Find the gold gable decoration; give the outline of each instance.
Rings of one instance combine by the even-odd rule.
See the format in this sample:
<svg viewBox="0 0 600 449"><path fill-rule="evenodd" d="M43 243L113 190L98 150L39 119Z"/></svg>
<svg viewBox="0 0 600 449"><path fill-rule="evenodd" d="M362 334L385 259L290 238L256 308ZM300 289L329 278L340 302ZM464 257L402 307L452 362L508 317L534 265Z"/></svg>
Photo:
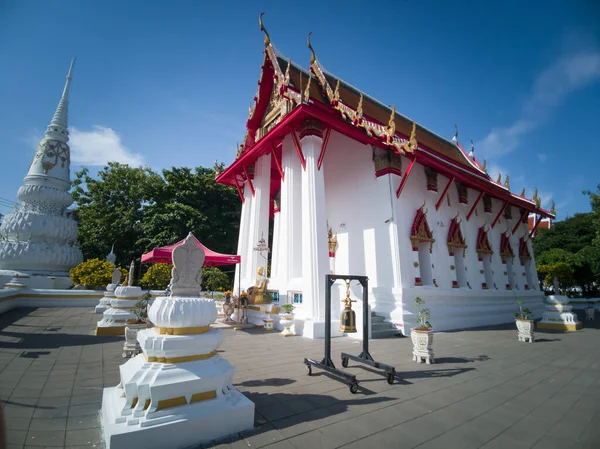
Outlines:
<svg viewBox="0 0 600 449"><path fill-rule="evenodd" d="M416 125L413 121L413 130L409 140L403 138L395 134L395 124L391 126L392 118L390 120L387 126L364 118L362 112L362 92L360 102L356 110L346 105L341 98L339 93L340 83L339 78L336 82L335 92L331 87L320 65L310 42L310 34L309 32L308 47L311 52L311 59L310 70L314 75L329 101L331 106L339 112L343 119L347 119L351 121L355 127L362 127L369 136L375 136L381 139L384 144L393 147L400 152L415 152L418 148L415 132ZM395 115L395 106L392 111L392 117Z"/></svg>

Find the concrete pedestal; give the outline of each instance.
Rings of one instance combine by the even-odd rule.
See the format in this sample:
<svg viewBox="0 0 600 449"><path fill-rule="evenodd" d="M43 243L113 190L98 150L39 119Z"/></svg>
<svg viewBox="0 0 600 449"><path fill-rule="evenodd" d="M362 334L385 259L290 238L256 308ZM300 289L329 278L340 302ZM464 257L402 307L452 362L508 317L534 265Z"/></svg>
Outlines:
<svg viewBox="0 0 600 449"><path fill-rule="evenodd" d="M138 341L143 352L120 366L120 383L117 387L104 389L101 418L106 449L130 449L134 447L142 447L146 449L179 448L193 447L215 439L253 428L254 422L254 404L233 387L234 367L216 352L223 340L222 332L209 327L217 319L217 309L213 299L182 297L158 297L149 310L149 318L155 324L155 328L138 331Z"/></svg>

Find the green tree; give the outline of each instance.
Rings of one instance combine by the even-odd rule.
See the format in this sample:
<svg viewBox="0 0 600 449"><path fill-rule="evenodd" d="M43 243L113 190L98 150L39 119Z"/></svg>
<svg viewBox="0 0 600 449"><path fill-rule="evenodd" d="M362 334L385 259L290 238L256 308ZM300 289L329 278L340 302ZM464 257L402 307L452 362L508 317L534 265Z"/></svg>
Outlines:
<svg viewBox="0 0 600 449"><path fill-rule="evenodd" d="M237 243L241 205L237 192L230 187L215 183L215 170L201 167L193 169L182 167L174 167L162 172L164 178L161 183L154 186L153 203L148 206L145 220L140 225L143 232L143 245L148 248L171 244L185 237L190 231L206 246L218 252L234 254L237 249Z"/></svg>
<svg viewBox="0 0 600 449"><path fill-rule="evenodd" d="M110 161L103 169L99 171L96 178L90 177L87 167L76 173L73 194L76 205L74 215L79 224L79 242L85 258L97 258L104 259L114 243L118 264L128 265L131 260L138 259L144 250L144 230L141 224L146 216L146 211L155 201L153 194L163 180L149 168L136 168Z"/></svg>
<svg viewBox="0 0 600 449"><path fill-rule="evenodd" d="M533 240L533 247L536 258L543 253L554 248L559 248L570 253L576 253L585 247L591 245L596 233L594 226L594 217L593 213L579 213L562 221L556 221L551 229L540 229Z"/></svg>

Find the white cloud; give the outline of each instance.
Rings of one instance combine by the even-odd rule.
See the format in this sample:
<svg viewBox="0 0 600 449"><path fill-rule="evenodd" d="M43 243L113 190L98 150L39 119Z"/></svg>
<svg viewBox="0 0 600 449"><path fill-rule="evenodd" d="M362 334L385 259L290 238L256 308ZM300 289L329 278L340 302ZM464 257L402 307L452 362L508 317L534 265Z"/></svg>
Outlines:
<svg viewBox="0 0 600 449"><path fill-rule="evenodd" d="M75 164L82 165L99 166L104 165L108 162L117 162L134 166L139 166L144 164L144 160L141 154L131 152L128 148L124 146L119 135L113 129L106 127L94 125L92 131L82 131L71 127L69 130L70 138L69 145L71 149L71 162Z"/></svg>
<svg viewBox="0 0 600 449"><path fill-rule="evenodd" d="M570 93L594 82L600 78L600 51L595 50L583 50L563 56L537 76L523 105L521 114L513 123L507 126L494 127L482 141L477 143L477 147L486 158L499 157L509 153L519 146L523 137L528 133L540 126L546 118L566 97Z"/></svg>
<svg viewBox="0 0 600 449"><path fill-rule="evenodd" d="M538 153L537 156L539 160L539 161L543 163L547 161L547 154L543 153Z"/></svg>

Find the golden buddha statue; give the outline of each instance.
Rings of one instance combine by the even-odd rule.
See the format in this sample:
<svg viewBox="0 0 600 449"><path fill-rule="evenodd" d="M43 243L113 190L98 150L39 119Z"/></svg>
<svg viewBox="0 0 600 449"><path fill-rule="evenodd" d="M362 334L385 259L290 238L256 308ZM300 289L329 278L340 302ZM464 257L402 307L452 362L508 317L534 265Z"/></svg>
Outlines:
<svg viewBox="0 0 600 449"><path fill-rule="evenodd" d="M266 287L267 282L267 278L264 274L264 267L260 266L257 270L257 278L254 286L252 286L247 289L249 297L249 303L254 304L264 304L264 297L263 297Z"/></svg>

